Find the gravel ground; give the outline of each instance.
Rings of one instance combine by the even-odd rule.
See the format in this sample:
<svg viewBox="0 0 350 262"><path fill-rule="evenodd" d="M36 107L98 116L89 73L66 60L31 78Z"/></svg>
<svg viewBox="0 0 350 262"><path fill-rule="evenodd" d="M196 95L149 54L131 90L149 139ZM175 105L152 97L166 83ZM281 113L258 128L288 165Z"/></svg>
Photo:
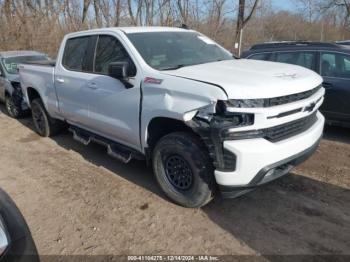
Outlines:
<svg viewBox="0 0 350 262"><path fill-rule="evenodd" d="M327 128L325 136L316 154L292 173L266 186L237 199L225 200L218 198L202 209L186 209L169 202L158 187L150 169L142 161L134 161L127 165L118 162L107 155L103 147L96 145L86 147L73 140L70 134L66 133L53 138L42 138L34 133L30 118L18 121L7 117L1 105L0 122L0 185L14 200L26 219L40 254L44 255L139 254L216 254L243 254L283 255L298 254L350 254L350 175L350 130L338 128Z"/></svg>

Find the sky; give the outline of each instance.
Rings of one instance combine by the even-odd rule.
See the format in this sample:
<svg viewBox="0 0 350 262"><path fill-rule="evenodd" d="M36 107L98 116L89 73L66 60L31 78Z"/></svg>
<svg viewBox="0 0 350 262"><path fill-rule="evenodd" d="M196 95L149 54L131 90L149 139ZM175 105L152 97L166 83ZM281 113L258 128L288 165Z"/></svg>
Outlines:
<svg viewBox="0 0 350 262"><path fill-rule="evenodd" d="M277 8L281 10L296 11L297 7L294 0L271 0L272 4Z"/></svg>

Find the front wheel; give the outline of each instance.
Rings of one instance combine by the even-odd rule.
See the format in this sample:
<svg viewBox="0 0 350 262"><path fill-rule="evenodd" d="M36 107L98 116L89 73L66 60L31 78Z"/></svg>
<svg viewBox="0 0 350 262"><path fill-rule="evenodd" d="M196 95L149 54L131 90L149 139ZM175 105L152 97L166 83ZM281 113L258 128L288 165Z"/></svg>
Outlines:
<svg viewBox="0 0 350 262"><path fill-rule="evenodd" d="M153 152L152 162L155 175L160 186L167 196L171 198L175 202L186 207L200 207L206 204L213 198L215 187L214 175L213 174L214 170L213 165L206 148L200 139L193 134L181 132L177 132L164 136L157 144Z"/></svg>

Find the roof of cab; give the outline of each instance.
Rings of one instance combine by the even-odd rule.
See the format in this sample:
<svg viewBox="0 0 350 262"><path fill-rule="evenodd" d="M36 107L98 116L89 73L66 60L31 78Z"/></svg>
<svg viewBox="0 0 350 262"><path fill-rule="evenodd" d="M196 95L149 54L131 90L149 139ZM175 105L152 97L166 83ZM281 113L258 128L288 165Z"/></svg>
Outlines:
<svg viewBox="0 0 350 262"><path fill-rule="evenodd" d="M88 30L75 32L67 34L68 37L82 34L93 33L105 32L112 31L121 31L127 34L132 33L156 32L186 32L193 31L193 30L177 27L172 27L152 26L140 26L138 27L113 27L94 29Z"/></svg>
<svg viewBox="0 0 350 262"><path fill-rule="evenodd" d="M17 57L22 56L30 56L41 55L45 55L45 54L35 51L23 50L19 50L17 51L1 51L0 53L0 57L3 58Z"/></svg>
<svg viewBox="0 0 350 262"><path fill-rule="evenodd" d="M168 32L175 31L179 32L184 31L191 31L191 30L183 28L175 27L168 27L154 26L152 27L123 27L115 28L127 33L133 33L152 32Z"/></svg>

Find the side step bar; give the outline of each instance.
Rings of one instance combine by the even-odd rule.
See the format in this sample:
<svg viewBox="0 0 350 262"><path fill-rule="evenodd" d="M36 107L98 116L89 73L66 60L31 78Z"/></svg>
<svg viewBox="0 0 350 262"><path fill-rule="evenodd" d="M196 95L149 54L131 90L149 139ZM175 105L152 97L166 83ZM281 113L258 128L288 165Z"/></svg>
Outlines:
<svg viewBox="0 0 350 262"><path fill-rule="evenodd" d="M126 146L122 145L118 143L93 133L74 126L69 127L69 131L73 133L73 139L87 146L89 143L94 142L106 146L108 155L119 160L124 163L128 163L132 158L136 159L143 160L144 156L139 152Z"/></svg>

